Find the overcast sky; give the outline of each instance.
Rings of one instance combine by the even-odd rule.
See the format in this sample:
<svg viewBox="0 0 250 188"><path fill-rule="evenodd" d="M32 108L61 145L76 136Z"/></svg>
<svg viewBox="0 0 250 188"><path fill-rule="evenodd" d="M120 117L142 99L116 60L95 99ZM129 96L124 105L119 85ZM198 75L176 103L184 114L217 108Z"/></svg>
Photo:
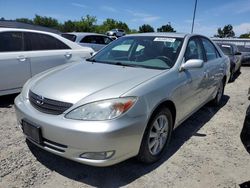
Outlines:
<svg viewBox="0 0 250 188"><path fill-rule="evenodd" d="M78 20L83 16L89 14L97 17L99 23L100 23L107 18L111 18L122 21L127 23L131 29L138 29L139 26L143 24L149 24L156 28L171 21L172 26L179 32L190 32L194 5L195 0L120 0L67 0L0 0L0 17L3 17L7 19L13 19L22 17L33 18L35 14L43 16L50 16L57 19L61 22L69 19L74 20ZM222 27L227 24L232 24L236 35L239 35L243 33L250 32L250 0L198 0L198 2L194 32L210 36L216 34L218 27Z"/></svg>

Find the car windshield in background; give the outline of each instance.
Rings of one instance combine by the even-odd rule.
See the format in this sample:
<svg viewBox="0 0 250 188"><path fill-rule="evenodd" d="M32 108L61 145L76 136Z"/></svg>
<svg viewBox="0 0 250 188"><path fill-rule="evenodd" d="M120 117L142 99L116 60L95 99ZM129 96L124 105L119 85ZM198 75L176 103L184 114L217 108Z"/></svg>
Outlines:
<svg viewBox="0 0 250 188"><path fill-rule="evenodd" d="M233 55L232 48L231 46L227 45L220 45L221 50L222 50L225 55Z"/></svg>
<svg viewBox="0 0 250 188"><path fill-rule="evenodd" d="M129 37L124 37L117 40L113 42L93 57L88 60L91 61L96 61L94 62L113 64L125 66L141 67L155 69L169 69L174 66L183 42L183 38L162 37L162 36L157 37L153 37L149 36L148 37L142 36L133 36Z"/></svg>
<svg viewBox="0 0 250 188"><path fill-rule="evenodd" d="M65 38L74 42L75 42L76 38L76 35L70 34L62 34L61 36Z"/></svg>

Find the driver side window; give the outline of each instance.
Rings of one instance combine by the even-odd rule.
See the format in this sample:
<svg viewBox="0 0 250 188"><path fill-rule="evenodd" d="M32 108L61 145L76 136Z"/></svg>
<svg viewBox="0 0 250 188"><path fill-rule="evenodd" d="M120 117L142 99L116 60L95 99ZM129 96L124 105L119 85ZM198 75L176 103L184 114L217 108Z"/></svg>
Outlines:
<svg viewBox="0 0 250 188"><path fill-rule="evenodd" d="M191 59L200 59L204 61L204 56L203 52L202 47L198 39L197 38L193 38L189 40L186 50L184 57L185 58L185 62Z"/></svg>

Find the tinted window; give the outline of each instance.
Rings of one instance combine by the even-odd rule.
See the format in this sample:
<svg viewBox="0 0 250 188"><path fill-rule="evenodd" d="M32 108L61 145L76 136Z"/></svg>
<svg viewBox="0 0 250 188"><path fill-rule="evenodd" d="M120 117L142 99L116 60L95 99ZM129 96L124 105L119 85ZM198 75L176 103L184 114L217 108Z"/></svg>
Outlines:
<svg viewBox="0 0 250 188"><path fill-rule="evenodd" d="M204 56L203 52L202 47L198 39L199 38L193 38L191 39L190 39L189 43L188 43L186 51L184 57L185 57L185 61L189 60L190 59L199 59L204 60Z"/></svg>
<svg viewBox="0 0 250 188"><path fill-rule="evenodd" d="M75 36L77 35L69 34L62 34L61 36L65 38L74 42L75 42L77 37Z"/></svg>
<svg viewBox="0 0 250 188"><path fill-rule="evenodd" d="M216 49L215 50L215 46L207 39L203 38L201 38L205 51L206 55L208 61L211 60L218 58L218 54L219 55Z"/></svg>
<svg viewBox="0 0 250 188"><path fill-rule="evenodd" d="M104 43L107 44L108 44L113 41L113 40L107 37L103 37L104 39Z"/></svg>
<svg viewBox="0 0 250 188"><path fill-rule="evenodd" d="M20 32L4 32L0 33L0 52L8 52L19 51L23 51L23 34Z"/></svg>
<svg viewBox="0 0 250 188"><path fill-rule="evenodd" d="M107 37L100 36L96 35L98 36L86 36L79 42L81 43L85 43L100 44L104 44L102 45L110 43L112 40Z"/></svg>
<svg viewBox="0 0 250 188"><path fill-rule="evenodd" d="M124 32L124 30L119 29L118 31L120 32Z"/></svg>
<svg viewBox="0 0 250 188"><path fill-rule="evenodd" d="M49 35L43 34L26 32L25 35L25 42L27 43L26 48L26 50L30 51L43 50L55 50L66 49L70 49L70 47L69 47L65 44L59 40Z"/></svg>

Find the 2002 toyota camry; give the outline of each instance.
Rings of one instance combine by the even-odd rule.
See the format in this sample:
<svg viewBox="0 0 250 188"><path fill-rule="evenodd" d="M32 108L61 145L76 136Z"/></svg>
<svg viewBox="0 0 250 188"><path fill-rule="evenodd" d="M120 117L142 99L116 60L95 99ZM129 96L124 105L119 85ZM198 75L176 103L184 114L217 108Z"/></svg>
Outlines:
<svg viewBox="0 0 250 188"><path fill-rule="evenodd" d="M204 36L187 34L153 33L149 34L139 34L122 37L112 43L85 62L65 65L43 72L29 80L23 88L22 92L15 100L17 118L27 139L42 148L53 153L78 162L96 166L108 166L132 157L136 155L141 162L151 163L157 161L165 152L171 137L171 133L174 129L206 103L211 101L215 104L219 104L223 95L225 85L229 77L229 60L214 43Z"/></svg>

